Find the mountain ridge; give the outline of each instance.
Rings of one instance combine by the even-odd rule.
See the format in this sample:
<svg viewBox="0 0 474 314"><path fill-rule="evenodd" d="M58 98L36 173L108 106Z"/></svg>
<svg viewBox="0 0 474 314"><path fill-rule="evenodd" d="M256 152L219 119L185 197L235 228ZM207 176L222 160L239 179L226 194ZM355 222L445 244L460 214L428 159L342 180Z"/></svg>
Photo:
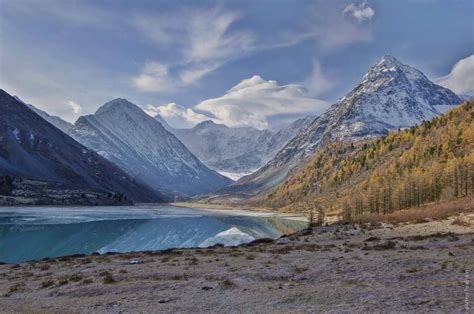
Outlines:
<svg viewBox="0 0 474 314"><path fill-rule="evenodd" d="M391 129L396 129L410 126L418 122L429 119L442 113L436 107L447 109L439 105L450 106L461 103L461 99L451 91L428 80L422 72L400 62L392 56L386 55L372 66L353 90L330 107L328 111L312 121L308 127L298 134L277 153L274 158L256 172L242 178L232 185L223 189L210 198L231 198L235 199L246 198L271 190L281 182L314 152L320 146L336 140L350 140L375 137L386 134Z"/></svg>
<svg viewBox="0 0 474 314"><path fill-rule="evenodd" d="M474 98L443 114L406 129L390 133L377 139L348 142L340 141L329 144L318 150L304 166L301 170L288 177L284 182L269 193L258 197L251 201L254 205L299 211L322 206L328 212L339 215L343 214L345 220L353 220L367 214L384 214L411 207L418 207L427 203L444 201L474 195Z"/></svg>
<svg viewBox="0 0 474 314"><path fill-rule="evenodd" d="M74 126L69 132L71 136L113 162L130 174L158 191L165 191L175 193L192 195L216 189L232 182L228 179L209 169L190 152L173 134L168 131L157 121L148 115L140 108L124 99L118 98L105 103L92 115L83 116L77 120Z"/></svg>
<svg viewBox="0 0 474 314"><path fill-rule="evenodd" d="M4 90L0 90L0 106L2 110L0 117L0 167L2 174L23 178L28 178L57 183L70 188L83 188L105 192L109 191L122 193L137 201L161 201L161 196L138 183L113 164L79 143L44 119L26 105L8 94Z"/></svg>
<svg viewBox="0 0 474 314"><path fill-rule="evenodd" d="M273 133L268 130L260 130L249 126L239 127L229 127L223 124L218 124L211 120L203 121L189 129L174 129L168 126L167 129L177 137L202 161L209 167L223 174L237 178L251 173L259 168L272 158L276 152L288 142L297 132L306 127L310 120L308 117L298 119L285 128ZM159 116L155 118L159 121L164 120Z"/></svg>

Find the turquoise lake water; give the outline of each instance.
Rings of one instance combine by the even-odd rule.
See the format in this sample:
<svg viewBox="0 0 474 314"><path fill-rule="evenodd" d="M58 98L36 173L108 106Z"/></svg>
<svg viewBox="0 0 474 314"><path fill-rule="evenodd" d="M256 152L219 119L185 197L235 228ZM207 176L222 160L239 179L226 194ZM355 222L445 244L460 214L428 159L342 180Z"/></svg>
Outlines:
<svg viewBox="0 0 474 314"><path fill-rule="evenodd" d="M300 230L307 225L303 222L287 219L267 214L262 215L205 211L191 208L160 205L154 206L107 207L4 207L0 208L0 261L11 263L76 254L84 254L114 252L126 252L167 249L172 248L205 247L220 243L229 246L239 245L260 238L277 238L283 234Z"/></svg>

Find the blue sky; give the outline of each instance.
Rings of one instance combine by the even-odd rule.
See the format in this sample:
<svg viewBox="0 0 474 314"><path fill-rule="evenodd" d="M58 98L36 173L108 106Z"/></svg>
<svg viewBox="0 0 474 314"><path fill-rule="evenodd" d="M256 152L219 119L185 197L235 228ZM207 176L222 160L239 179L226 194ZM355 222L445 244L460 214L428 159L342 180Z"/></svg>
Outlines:
<svg viewBox="0 0 474 314"><path fill-rule="evenodd" d="M459 93L474 92L474 25L472 19L474 0L454 0L316 1L252 0L232 1L70 1L0 0L0 88L68 121L73 121L80 115L93 113L100 105L113 98L123 97L143 107L150 114L160 113L176 127L185 127L210 118L231 126L250 125L260 128L277 127L308 113L319 113L352 89L369 67L385 54L391 54L403 62L421 69L431 80L437 80Z"/></svg>

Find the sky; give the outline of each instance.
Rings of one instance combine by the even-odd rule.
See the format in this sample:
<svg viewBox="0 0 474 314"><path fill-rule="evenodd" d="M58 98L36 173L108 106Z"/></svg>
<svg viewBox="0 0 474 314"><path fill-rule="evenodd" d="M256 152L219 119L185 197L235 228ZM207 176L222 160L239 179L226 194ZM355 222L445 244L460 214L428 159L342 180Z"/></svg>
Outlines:
<svg viewBox="0 0 474 314"><path fill-rule="evenodd" d="M59 0L0 0L0 88L52 114L73 122L81 115L92 114L104 103L115 98L125 98L141 107L151 115L159 114L175 127L189 127L208 119L234 127L249 125L262 129L266 128L277 129L304 115L321 113L352 89L372 65L385 54L391 54L403 62L421 70L432 80L460 94L474 94L474 0L442 0L325 1L285 0L195 1L107 0L81 1Z"/></svg>

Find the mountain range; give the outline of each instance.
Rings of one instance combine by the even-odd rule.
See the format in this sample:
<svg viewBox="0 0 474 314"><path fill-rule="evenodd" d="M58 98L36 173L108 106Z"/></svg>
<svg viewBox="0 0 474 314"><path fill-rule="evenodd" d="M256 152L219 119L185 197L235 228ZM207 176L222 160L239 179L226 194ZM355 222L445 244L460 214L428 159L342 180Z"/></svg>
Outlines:
<svg viewBox="0 0 474 314"><path fill-rule="evenodd" d="M161 123L164 127L172 133L197 157L210 168L230 177L237 179L244 175L252 173L269 161L281 148L299 132L309 124L311 117L302 118L297 120L287 127L275 133L268 130L260 130L253 127L243 127L231 128L221 124L217 124L210 120L199 123L195 127L188 129L177 129L170 127L161 116L158 115L154 118Z"/></svg>
<svg viewBox="0 0 474 314"><path fill-rule="evenodd" d="M333 105L324 114L300 119L278 132L247 127L232 128L207 120L189 129L174 129L160 116L151 117L136 105L124 99L115 99L104 104L93 114L80 117L75 123L71 124L23 102L2 91L1 104L8 114L2 116L0 122L2 128L0 154L0 174L10 174L61 183L65 185L125 193L140 201L187 196L198 196L202 201L235 202L271 191L289 176L299 171L310 157L322 147L332 143L363 140L384 136L390 131L407 128L441 114L455 105L461 103L462 99L451 91L432 82L420 71L402 63L392 56L386 55L370 68L353 90ZM234 184L229 177L239 179ZM113 173L109 178L104 173Z"/></svg>
<svg viewBox="0 0 474 314"><path fill-rule="evenodd" d="M278 152L274 158L253 174L242 178L232 185L223 189L210 197L215 200L247 198L265 192L269 191L280 183L292 172L312 155L319 148L328 143L343 140L353 140L374 137L384 135L390 130L409 127L438 115L455 105L461 103L462 99L451 91L432 82L420 71L402 63L392 56L386 55L368 70L360 82L351 92L330 107L328 111L311 122L308 127L301 131Z"/></svg>
<svg viewBox="0 0 474 314"><path fill-rule="evenodd" d="M181 194L192 195L213 191L231 183L231 180L208 168L197 158L172 134L165 129L159 122L148 115L140 108L124 99L115 99L105 104L98 109L95 114L80 117L75 123L73 127L68 130L68 134L81 143L117 165L133 177L160 192L179 195Z"/></svg>
<svg viewBox="0 0 474 314"><path fill-rule="evenodd" d="M338 219L342 213L344 220L357 220L366 215L391 213L397 210L420 206L424 204L449 200L474 194L474 98L441 115L416 125L378 138L353 142L333 142L318 149L300 171L291 175L271 192L253 199L254 205L278 208L284 208L289 211L308 209L308 205L320 204L325 210L325 214Z"/></svg>
<svg viewBox="0 0 474 314"><path fill-rule="evenodd" d="M0 91L0 174L27 179L38 180L57 184L63 188L76 189L82 189L86 191L122 193L135 201L146 202L162 201L162 196L138 182L116 166L93 151L80 144L40 116L23 103L1 89Z"/></svg>

